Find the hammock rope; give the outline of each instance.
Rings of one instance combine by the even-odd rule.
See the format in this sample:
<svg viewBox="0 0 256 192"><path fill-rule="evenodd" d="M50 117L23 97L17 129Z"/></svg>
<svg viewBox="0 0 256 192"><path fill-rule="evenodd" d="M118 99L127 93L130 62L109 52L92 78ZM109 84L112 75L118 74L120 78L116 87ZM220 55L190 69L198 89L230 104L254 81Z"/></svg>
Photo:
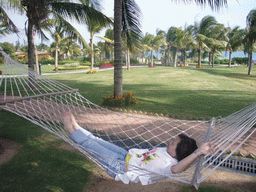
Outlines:
<svg viewBox="0 0 256 192"><path fill-rule="evenodd" d="M0 82L0 108L18 115L30 121L57 136L77 149L87 157L104 169L108 171L106 160L112 159L85 148L75 143L70 139L70 135L64 128L61 119L65 112L71 110L80 125L91 132L96 136L122 147L127 150L134 148L144 148L165 147L171 139L180 134L183 133L195 139L199 145L206 141L211 141L216 144L219 149L214 154L201 157L197 160L185 171L179 174L165 175L142 169L142 168L130 165L129 166L138 171L143 175L150 175L153 182L164 179L171 178L189 184L194 185L197 189L199 184L203 181L216 169L220 166L237 151L256 130L254 126L256 122L256 104L247 107L225 118L214 118L210 121L198 121L178 120L162 117L145 117L142 115L129 115L112 111L94 104L82 96L77 89L74 89L62 83L38 75L23 65L13 60L4 52L0 50L6 61L3 73ZM219 157L224 159L218 163ZM119 162L125 165L127 162ZM239 140L239 145L236 144ZM226 155L227 151L230 154Z"/></svg>

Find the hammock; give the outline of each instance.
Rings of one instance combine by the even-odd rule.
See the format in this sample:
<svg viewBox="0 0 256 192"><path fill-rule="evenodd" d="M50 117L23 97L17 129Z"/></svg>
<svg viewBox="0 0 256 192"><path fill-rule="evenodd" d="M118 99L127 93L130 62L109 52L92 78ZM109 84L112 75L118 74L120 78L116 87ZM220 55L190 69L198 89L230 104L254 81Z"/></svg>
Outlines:
<svg viewBox="0 0 256 192"><path fill-rule="evenodd" d="M151 117L140 115L129 115L112 111L101 107L92 103L81 95L77 89L73 89L64 84L38 75L27 67L11 59L7 54L0 50L6 61L0 84L0 108L18 115L30 121L62 139L77 149L87 157L106 170L108 169L104 161L112 158L98 154L94 151L84 148L71 140L60 119L66 111L71 110L80 125L87 129L96 136L122 147L127 150L134 148L142 148L165 147L171 139L180 134L183 133L195 139L199 145L204 142L211 141L215 143L219 148L214 154L200 157L185 171L179 174L174 174L164 175L146 170L139 167L131 166L143 175L149 175L153 182L164 179L171 178L189 184L194 185L197 189L199 184L203 181L216 169L225 164L232 155L256 130L254 126L256 122L256 103L225 118L213 118L209 121L197 121L179 120L163 117ZM252 169L255 174L256 165ZM232 167L236 170L236 165ZM120 163L126 164L124 161Z"/></svg>

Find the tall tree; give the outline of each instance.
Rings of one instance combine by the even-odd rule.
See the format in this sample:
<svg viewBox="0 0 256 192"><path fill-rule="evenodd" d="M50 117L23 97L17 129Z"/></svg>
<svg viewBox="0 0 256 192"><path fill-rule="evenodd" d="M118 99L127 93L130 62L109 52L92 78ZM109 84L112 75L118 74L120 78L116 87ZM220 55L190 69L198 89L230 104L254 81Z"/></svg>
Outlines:
<svg viewBox="0 0 256 192"><path fill-rule="evenodd" d="M215 27L217 24L217 23L216 19L212 16L206 16L198 23L196 22L194 26L193 33L193 37L195 40L197 44L196 46L198 51L198 66L201 67L201 55L202 49L209 49L206 44L205 41L209 36L210 32L211 34L211 29Z"/></svg>
<svg viewBox="0 0 256 192"><path fill-rule="evenodd" d="M226 47L226 51L230 52L229 53L229 62L228 66L231 67L232 53L235 51L241 51L242 45L242 41L244 37L245 33L245 30L243 29L239 29L239 27L237 26L233 28L234 29L228 28L227 38L228 36L228 41Z"/></svg>
<svg viewBox="0 0 256 192"><path fill-rule="evenodd" d="M89 21L87 25L89 33L90 33L90 45L91 51L90 49L91 53L91 70L93 70L94 60L94 49L93 45L95 44L93 44L94 36L95 34L100 32L103 28L107 27L107 22L106 25L98 24L98 25L93 22L91 22Z"/></svg>
<svg viewBox="0 0 256 192"><path fill-rule="evenodd" d="M255 44L256 36L256 9L254 9L250 11L246 18L246 23L248 30L248 32L245 37L244 42L244 43L248 42L249 44L249 62L248 75L252 74L251 73L252 58L253 46L254 42Z"/></svg>
<svg viewBox="0 0 256 192"><path fill-rule="evenodd" d="M213 26L212 26L209 33L207 39L206 37L205 41L207 45L210 50L210 51L212 58L212 67L214 67L215 56L216 52L218 55L223 57L222 51L224 50L227 44L228 38L226 35L227 31L227 28L223 27L225 26L221 24L217 24ZM210 57L209 58L210 60Z"/></svg>
<svg viewBox="0 0 256 192"><path fill-rule="evenodd" d="M151 34L147 33L146 33L143 39L143 43L147 45L150 49L151 53L151 68L153 65L153 52L154 50L158 50L159 47L163 41L165 36L162 34L155 36Z"/></svg>

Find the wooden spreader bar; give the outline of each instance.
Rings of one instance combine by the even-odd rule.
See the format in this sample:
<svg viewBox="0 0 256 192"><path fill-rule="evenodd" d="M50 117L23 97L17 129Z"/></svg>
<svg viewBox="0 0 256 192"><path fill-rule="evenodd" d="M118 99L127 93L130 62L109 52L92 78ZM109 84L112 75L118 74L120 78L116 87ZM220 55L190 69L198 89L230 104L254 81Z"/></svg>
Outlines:
<svg viewBox="0 0 256 192"><path fill-rule="evenodd" d="M52 93L42 94L31 96L22 97L6 100L4 100L0 101L0 105L5 105L3 104L15 102L17 101L28 100L36 98L41 97L51 96L64 94L73 93L79 92L79 90L78 89L74 89L72 90L66 91L56 92Z"/></svg>

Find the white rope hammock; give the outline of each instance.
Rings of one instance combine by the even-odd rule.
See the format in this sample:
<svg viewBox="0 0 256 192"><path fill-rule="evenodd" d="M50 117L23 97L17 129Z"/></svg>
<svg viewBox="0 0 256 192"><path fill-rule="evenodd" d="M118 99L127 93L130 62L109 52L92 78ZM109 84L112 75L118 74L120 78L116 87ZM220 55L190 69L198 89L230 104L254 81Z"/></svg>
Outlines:
<svg viewBox="0 0 256 192"><path fill-rule="evenodd" d="M30 71L27 67L11 59L8 55L1 51L5 58L6 62L5 67L0 82L0 107L6 110L16 114L30 121L57 136L67 142L104 169L109 169L103 161L112 157L106 157L91 150L85 148L75 143L70 139L69 134L64 128L61 122L61 118L66 111L71 110L80 125L92 132L96 136L122 147L127 150L134 148L145 148L162 147L166 146L173 137L183 133L195 139L199 145L204 142L211 141L215 143L219 149L212 155L208 155L201 157L185 171L179 174L171 175L164 175L146 170L143 170L139 167L133 166L133 168L140 171L142 175L150 175L154 181L170 178L189 184L193 185L197 188L201 182L205 180L208 176L232 155L256 130L254 126L256 122L256 103L225 118L212 118L210 122L206 121L199 121L177 120L161 117L145 117L137 115L127 115L123 113L117 113L94 104L79 94L78 90L69 87L59 82L48 79L37 75L34 71ZM220 156L223 160L220 162L216 163ZM230 155L225 155L228 150ZM241 143L237 144L238 139ZM124 161L120 163L126 164ZM97 158L102 160L101 162Z"/></svg>

